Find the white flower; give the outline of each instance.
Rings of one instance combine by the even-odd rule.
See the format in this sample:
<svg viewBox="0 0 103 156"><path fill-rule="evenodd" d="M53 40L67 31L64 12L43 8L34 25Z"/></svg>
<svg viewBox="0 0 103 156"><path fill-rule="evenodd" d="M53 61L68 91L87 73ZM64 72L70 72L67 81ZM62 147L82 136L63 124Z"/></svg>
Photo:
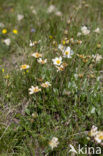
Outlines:
<svg viewBox="0 0 103 156"><path fill-rule="evenodd" d="M81 36L81 32L79 32L78 31L77 36Z"/></svg>
<svg viewBox="0 0 103 156"><path fill-rule="evenodd" d="M53 63L53 64L58 66L61 65L62 61L62 57L61 56L59 57L54 58L56 59L52 59Z"/></svg>
<svg viewBox="0 0 103 156"><path fill-rule="evenodd" d="M20 70L25 70L30 68L30 66L26 64L22 65L21 64Z"/></svg>
<svg viewBox="0 0 103 156"><path fill-rule="evenodd" d="M57 12L56 10L55 15L59 16L62 16L62 12L58 11Z"/></svg>
<svg viewBox="0 0 103 156"><path fill-rule="evenodd" d="M35 45L35 43L30 40L29 46L31 47Z"/></svg>
<svg viewBox="0 0 103 156"><path fill-rule="evenodd" d="M62 52L64 50L64 46L61 44L59 44L58 46L58 50L59 48Z"/></svg>
<svg viewBox="0 0 103 156"><path fill-rule="evenodd" d="M94 114L95 113L95 109L97 108L93 107L91 110L91 114Z"/></svg>
<svg viewBox="0 0 103 156"><path fill-rule="evenodd" d="M93 125L90 132L90 136L92 137L96 136L97 132L98 133L97 129L99 129L97 127Z"/></svg>
<svg viewBox="0 0 103 156"><path fill-rule="evenodd" d="M62 71L64 71L65 67L62 65L58 66L56 66L57 70L57 72Z"/></svg>
<svg viewBox="0 0 103 156"><path fill-rule="evenodd" d="M71 49L70 47L64 47L63 45L59 44L58 49L60 49L62 51L63 55L63 57L67 58L71 58L71 55L75 54L74 53Z"/></svg>
<svg viewBox="0 0 103 156"><path fill-rule="evenodd" d="M100 33L100 28L97 28L93 31L96 33Z"/></svg>
<svg viewBox="0 0 103 156"><path fill-rule="evenodd" d="M77 81L78 77L78 74L75 73L74 76L74 77Z"/></svg>
<svg viewBox="0 0 103 156"><path fill-rule="evenodd" d="M100 81L101 77L102 76L98 76L97 79L97 81Z"/></svg>
<svg viewBox="0 0 103 156"><path fill-rule="evenodd" d="M87 30L87 27L86 26L82 26L81 29L81 31Z"/></svg>
<svg viewBox="0 0 103 156"><path fill-rule="evenodd" d="M103 131L98 131L98 132L95 137L96 138L94 138L97 143L101 143L103 140Z"/></svg>
<svg viewBox="0 0 103 156"><path fill-rule="evenodd" d="M35 16L37 13L35 9L33 9L32 12Z"/></svg>
<svg viewBox="0 0 103 156"><path fill-rule="evenodd" d="M74 41L78 44L82 44L82 42L83 41L79 40Z"/></svg>
<svg viewBox="0 0 103 156"><path fill-rule="evenodd" d="M41 87L40 89L37 85L36 87L32 86L31 87L30 89L29 87L29 94L33 94L41 91Z"/></svg>
<svg viewBox="0 0 103 156"><path fill-rule="evenodd" d="M30 9L31 9L33 14L36 15L37 13L37 11L35 10L33 6L31 6Z"/></svg>
<svg viewBox="0 0 103 156"><path fill-rule="evenodd" d="M54 137L53 137L51 141L50 140L49 145L52 149L53 151L53 148L57 147L59 143L58 138Z"/></svg>
<svg viewBox="0 0 103 156"><path fill-rule="evenodd" d="M17 20L20 21L24 18L24 15L20 14L17 15Z"/></svg>
<svg viewBox="0 0 103 156"><path fill-rule="evenodd" d="M101 143L103 140L103 131L97 131L98 128L96 126L92 126L92 128L90 132L90 136L94 138L94 139L97 143Z"/></svg>
<svg viewBox="0 0 103 156"><path fill-rule="evenodd" d="M86 26L83 26L82 28L81 26L81 30L84 35L88 35L90 32L90 31Z"/></svg>
<svg viewBox="0 0 103 156"><path fill-rule="evenodd" d="M36 52L31 55L36 58L37 58L37 59L42 57L42 54L41 54L37 52ZM39 60L39 64L41 61L42 60Z"/></svg>
<svg viewBox="0 0 103 156"><path fill-rule="evenodd" d="M51 86L50 82L46 81L46 82L41 84L42 87L45 88L49 88L47 87Z"/></svg>
<svg viewBox="0 0 103 156"><path fill-rule="evenodd" d="M70 49L72 48L68 47L64 50L63 51L63 56L66 58L71 58L71 54L72 55L75 53Z"/></svg>
<svg viewBox="0 0 103 156"><path fill-rule="evenodd" d="M55 12L56 8L54 5L50 5L48 9L47 10L48 14L49 13Z"/></svg>
<svg viewBox="0 0 103 156"><path fill-rule="evenodd" d="M11 41L9 38L7 40L6 38L3 42L8 46L10 45Z"/></svg>
<svg viewBox="0 0 103 156"><path fill-rule="evenodd" d="M73 43L74 43L74 38L70 38L70 42Z"/></svg>
<svg viewBox="0 0 103 156"><path fill-rule="evenodd" d="M42 40L32 42L30 39L30 41L29 46L32 47L40 43L41 41ZM30 31L35 31L35 29L34 29Z"/></svg>
<svg viewBox="0 0 103 156"><path fill-rule="evenodd" d="M30 9L33 10L35 8L32 6L30 6Z"/></svg>
<svg viewBox="0 0 103 156"><path fill-rule="evenodd" d="M41 58L40 57L37 61L39 62L37 63L43 64L47 63L47 59L44 59L44 60Z"/></svg>
<svg viewBox="0 0 103 156"><path fill-rule="evenodd" d="M102 56L98 54L94 55L92 55L93 59L97 60L96 61L96 62L100 62L102 58Z"/></svg>
<svg viewBox="0 0 103 156"><path fill-rule="evenodd" d="M66 70L65 69L68 65L68 64L64 62L64 64L63 62L60 66L56 66L57 70L57 72L62 71Z"/></svg>

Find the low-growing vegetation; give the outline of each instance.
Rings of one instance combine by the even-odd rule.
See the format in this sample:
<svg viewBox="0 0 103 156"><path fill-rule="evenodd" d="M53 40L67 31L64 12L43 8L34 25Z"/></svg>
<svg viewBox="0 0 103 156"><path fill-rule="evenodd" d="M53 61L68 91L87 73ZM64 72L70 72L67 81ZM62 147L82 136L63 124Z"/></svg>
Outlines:
<svg viewBox="0 0 103 156"><path fill-rule="evenodd" d="M63 0L48 0L28 0L4 0L6 1L1 0L0 3L0 156L65 156L74 154L75 155L87 155L87 147L92 147L96 149L98 146L101 150L101 154L98 151L98 155L102 155L103 145L103 124L102 126L103 118L103 69L103 25L102 21L103 15L103 2L98 0ZM78 153L78 145L85 147L84 152ZM91 151L90 155L97 155Z"/></svg>

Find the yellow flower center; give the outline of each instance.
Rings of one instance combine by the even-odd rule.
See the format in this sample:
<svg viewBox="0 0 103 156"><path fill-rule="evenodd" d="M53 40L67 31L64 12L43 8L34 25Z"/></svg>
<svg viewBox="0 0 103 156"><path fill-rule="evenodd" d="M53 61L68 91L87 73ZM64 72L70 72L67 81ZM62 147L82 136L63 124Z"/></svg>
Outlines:
<svg viewBox="0 0 103 156"><path fill-rule="evenodd" d="M103 135L102 135L98 137L100 138L98 139L103 140Z"/></svg>
<svg viewBox="0 0 103 156"><path fill-rule="evenodd" d="M45 64L45 61L43 60L40 62L43 64Z"/></svg>
<svg viewBox="0 0 103 156"><path fill-rule="evenodd" d="M39 54L37 52L36 55L37 59L39 56Z"/></svg>
<svg viewBox="0 0 103 156"><path fill-rule="evenodd" d="M68 55L69 53L69 51L67 51L66 50L65 55Z"/></svg>
<svg viewBox="0 0 103 156"><path fill-rule="evenodd" d="M36 53L35 56L37 58L42 57L42 54Z"/></svg>
<svg viewBox="0 0 103 156"><path fill-rule="evenodd" d="M38 92L39 90L40 89L36 88L35 87L34 92Z"/></svg>
<svg viewBox="0 0 103 156"><path fill-rule="evenodd" d="M22 69L26 69L27 67L27 65L22 65L21 67Z"/></svg>
<svg viewBox="0 0 103 156"><path fill-rule="evenodd" d="M57 60L56 63L59 64L60 64L60 60Z"/></svg>

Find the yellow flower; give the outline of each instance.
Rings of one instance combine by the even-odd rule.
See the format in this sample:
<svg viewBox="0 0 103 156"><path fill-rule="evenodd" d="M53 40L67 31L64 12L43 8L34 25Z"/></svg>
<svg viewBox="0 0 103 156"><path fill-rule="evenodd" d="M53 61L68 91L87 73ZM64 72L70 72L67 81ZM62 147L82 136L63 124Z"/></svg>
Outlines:
<svg viewBox="0 0 103 156"><path fill-rule="evenodd" d="M6 34L7 33L7 29L3 29L2 32L2 34Z"/></svg>
<svg viewBox="0 0 103 156"><path fill-rule="evenodd" d="M9 79L10 77L8 74L4 76L5 79Z"/></svg>
<svg viewBox="0 0 103 156"><path fill-rule="evenodd" d="M36 93L41 91L41 87L40 89L37 85L36 87L32 86L31 87L30 89L29 87L29 94L31 94Z"/></svg>
<svg viewBox="0 0 103 156"><path fill-rule="evenodd" d="M52 85L47 81L46 82L41 84L41 85L43 88L47 88Z"/></svg>
<svg viewBox="0 0 103 156"><path fill-rule="evenodd" d="M42 57L42 54L41 54L37 52L35 53L33 53L32 56L36 58L38 58Z"/></svg>
<svg viewBox="0 0 103 156"><path fill-rule="evenodd" d="M49 38L52 39L53 39L53 36L50 35Z"/></svg>
<svg viewBox="0 0 103 156"><path fill-rule="evenodd" d="M65 45L66 43L65 39L64 41L63 39L62 44Z"/></svg>
<svg viewBox="0 0 103 156"><path fill-rule="evenodd" d="M24 70L30 68L30 66L25 64L23 65L21 65L20 70Z"/></svg>
<svg viewBox="0 0 103 156"><path fill-rule="evenodd" d="M14 29L13 30L12 32L15 34L18 34L18 30Z"/></svg>
<svg viewBox="0 0 103 156"><path fill-rule="evenodd" d="M69 40L66 40L66 44L69 44Z"/></svg>
<svg viewBox="0 0 103 156"><path fill-rule="evenodd" d="M4 67L2 70L3 74L4 72Z"/></svg>
<svg viewBox="0 0 103 156"><path fill-rule="evenodd" d="M26 73L29 73L29 70L26 70Z"/></svg>

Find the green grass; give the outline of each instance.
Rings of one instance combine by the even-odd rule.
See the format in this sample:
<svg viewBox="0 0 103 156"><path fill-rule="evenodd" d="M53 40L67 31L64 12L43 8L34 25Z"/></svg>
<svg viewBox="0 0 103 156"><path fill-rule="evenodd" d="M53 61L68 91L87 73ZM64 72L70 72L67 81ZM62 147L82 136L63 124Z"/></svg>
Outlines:
<svg viewBox="0 0 103 156"><path fill-rule="evenodd" d="M8 31L7 34L2 34L2 28L0 28L0 156L39 156L48 154L50 156L67 156L69 151L69 144L73 144L76 149L78 144L92 146L94 147L99 146L91 140L88 140L85 131L89 131L94 124L100 129L103 130L103 78L102 74L103 66L102 60L98 63L94 62L90 58L85 64L82 59L77 56L77 54L88 56L88 55L99 54L103 56L103 25L102 21L103 17L103 1L94 0L84 1L85 3L79 0L41 0L30 1L24 0L4 0L6 1L0 0L0 22L4 23L5 27ZM76 40L82 40L82 44L74 44L70 43L68 44L75 53L71 59L62 58L68 65L65 70L61 72L57 72L52 62L52 59L63 54L59 51L58 46L66 37L69 39L73 37ZM41 84L40 79L43 78L43 82L48 81L52 84L49 88L43 90L37 94L29 95L28 89L33 85L36 86ZM44 65L37 63L36 59L30 55L37 51L42 53L44 58L47 58L48 62ZM48 14L47 9L51 4L55 5L58 10L62 12L62 17L55 16L55 13ZM91 31L89 35L77 37L77 33L81 31L81 25L87 25ZM57 148L51 149L47 143L55 136L59 139L59 144ZM29 64L30 68L27 72L21 71L19 67L23 64ZM11 42L10 46L6 46L2 41L7 38L11 38ZM30 41L41 41L36 46L32 47L28 46ZM18 22L17 17L18 14L23 14L24 18ZM100 35L93 32L98 26L100 29ZM19 30L17 35L12 33L13 28ZM31 5L37 11L36 15L32 13ZM83 76L76 78L74 74L83 74ZM63 32L68 29L68 33L66 36ZM97 48L97 43L101 43L101 47ZM70 19L72 23L67 24L68 19ZM32 27L37 31L31 32ZM8 73L9 78L5 77ZM48 38L51 35L53 39ZM88 3L88 7L84 6ZM99 76L101 80L97 80ZM82 7L78 9L79 5ZM95 108L94 112L91 111ZM90 76L94 74L94 77Z"/></svg>

